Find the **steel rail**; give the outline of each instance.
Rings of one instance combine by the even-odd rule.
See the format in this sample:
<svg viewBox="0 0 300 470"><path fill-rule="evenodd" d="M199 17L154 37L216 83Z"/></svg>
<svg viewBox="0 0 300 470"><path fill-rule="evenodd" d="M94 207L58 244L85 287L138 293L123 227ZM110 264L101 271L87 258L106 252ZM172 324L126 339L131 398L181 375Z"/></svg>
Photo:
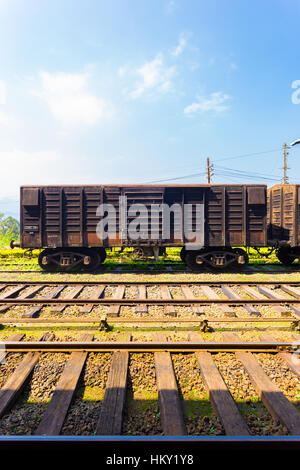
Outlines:
<svg viewBox="0 0 300 470"><path fill-rule="evenodd" d="M235 299L207 299L203 298L181 299L146 299L102 298L98 299L84 298L75 298L70 299L66 298L54 298L50 299L42 298L28 298L24 299L16 298L8 298L6 299L0 299L0 304L26 305L31 304L40 304L45 305L60 304L73 305L92 304L96 305L100 304L109 305L113 304L126 305L146 304L147 305L165 305L169 304L176 305L187 305L200 304L204 305L213 304L220 304L241 305L248 304L255 305L262 304L260 305L269 304L283 304L287 305L292 304L300 304L300 299L283 298L275 299L241 299L243 298Z"/></svg>
<svg viewBox="0 0 300 470"><path fill-rule="evenodd" d="M109 317L107 317L91 318L93 317L85 318L72 317L64 318L0 318L0 324L53 324L60 323L75 324L73 323L82 324L101 323L105 321L108 323L199 323L205 321L209 323L230 323L234 322L239 323L254 323L258 322L265 323L282 323L297 322L300 320L296 317L268 318L254 318L244 317L236 318L228 317L224 318L210 317L204 317L200 316L196 318L174 318L170 317L166 318L157 317L143 318L139 317L135 318Z"/></svg>
<svg viewBox="0 0 300 470"><path fill-rule="evenodd" d="M63 280L52 281L46 280L47 281L39 280L10 280L0 279L0 284L13 285L17 285L24 284L24 286L33 285L42 285L46 286L57 285L82 285L86 286L101 285L113 286L122 285L138 285L142 284L147 286L158 285L168 285L172 286L189 285L209 285L213 286L228 285L278 285L276 286L285 285L300 286L300 281L285 281L287 282L279 281L258 281L252 280L248 281L244 280L236 281L238 280L231 280L211 281L205 280L195 281L191 280L173 281L162 280L154 281L146 281L142 280L130 281L123 280L113 281L105 281L101 280L97 281ZM139 272L134 274L140 274Z"/></svg>
<svg viewBox="0 0 300 470"><path fill-rule="evenodd" d="M271 352L275 353L283 350L296 351L297 346L295 342L236 342L232 343L228 342L2 342L1 345L3 350L7 352L62 352L66 353L75 352L107 352L123 350L136 353L151 352L160 352L164 351L173 352L190 352L203 350L211 352L232 352L242 350L256 352Z"/></svg>

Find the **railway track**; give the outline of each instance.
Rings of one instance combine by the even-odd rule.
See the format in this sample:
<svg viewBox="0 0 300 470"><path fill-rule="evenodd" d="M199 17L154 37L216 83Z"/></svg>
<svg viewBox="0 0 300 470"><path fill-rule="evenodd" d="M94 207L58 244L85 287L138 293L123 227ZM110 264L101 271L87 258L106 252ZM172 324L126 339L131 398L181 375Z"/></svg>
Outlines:
<svg viewBox="0 0 300 470"><path fill-rule="evenodd" d="M203 281L192 282L187 281L179 282L162 281L141 283L137 281L105 281L101 282L59 281L0 281L0 324L5 325L13 324L38 325L58 323L99 324L101 328L109 330L112 324L162 324L167 323L199 326L202 331L210 331L213 324L232 323L287 323L296 329L300 329L300 284L296 282L282 283L275 281L258 282L254 281L225 281L219 282Z"/></svg>
<svg viewBox="0 0 300 470"><path fill-rule="evenodd" d="M132 274L135 273L145 274L170 273L179 274L192 273L197 274L213 272L208 268L202 268L198 271L193 271L179 263L175 264L159 266L154 265L139 267L131 264L127 266L125 265L120 265L114 268L103 266L99 270L89 273L89 275L116 273ZM260 273L270 273L274 274L287 273L296 273L300 271L299 265L292 266L288 267L277 263L269 263L267 264L261 264L257 265L251 264L246 267L242 272L243 274ZM0 273L7 274L16 274L33 273L43 275L50 275L40 269L3 269L0 268ZM57 272L52 275L74 274L71 270L64 272ZM79 271L75 274L87 274L83 271ZM22 268L25 266L19 265Z"/></svg>
<svg viewBox="0 0 300 470"><path fill-rule="evenodd" d="M59 341L49 341L43 334L38 342L27 341L23 334L13 334L3 344L1 361L6 356L9 361L8 376L4 377L5 363L0 367L2 383L0 391L0 433L6 434L24 433L24 425L27 433L37 436L50 436L82 434L81 429L89 422L85 435L114 436L133 434L142 435L144 427L143 415L137 422L132 410L130 394L137 389L140 377L133 375L138 367L141 374L150 373L156 403L148 408L153 419L153 406L157 408L151 430L151 435L182 436L199 433L186 412L186 392L180 375L189 373L194 375L194 380L203 383L209 406L213 405L214 421L217 425L216 435L249 436L254 434L253 420L238 403L234 390L226 378L231 373L229 368L225 375L218 358L221 353L223 364L227 359L227 354L238 363L243 375L247 376L248 389L254 390L271 426L279 426L282 435L300 436L300 414L296 407L296 401L288 399L285 387L280 388L264 369L265 365L260 362L260 354L274 361L278 360L285 365L294 381L300 378L300 365L293 355L298 347L295 342L276 341L270 336L262 336L257 343L242 342L239 337L231 333L223 333L223 342L206 342L200 333L191 333L187 341L167 341L166 335L159 333L153 334L151 342L131 341L131 334L123 335L114 342L99 342L89 333L80 335L77 342ZM34 415L34 406L24 404L24 393L32 404L36 393L36 383L43 375L46 360L52 364L51 374L57 366L58 371L51 383L52 391L43 388L48 399L42 407L35 403L38 413L29 428L22 418L26 405ZM98 361L97 377L104 367L107 373L102 377L103 399L94 401L92 415L87 414L87 408L82 405L79 391L91 378L90 365ZM256 407L254 397L249 406L249 410ZM256 433L265 434L264 424ZM56 354L60 355L59 368L55 358ZM18 361L12 366L15 354ZM300 335L294 335L293 340L299 339Z"/></svg>

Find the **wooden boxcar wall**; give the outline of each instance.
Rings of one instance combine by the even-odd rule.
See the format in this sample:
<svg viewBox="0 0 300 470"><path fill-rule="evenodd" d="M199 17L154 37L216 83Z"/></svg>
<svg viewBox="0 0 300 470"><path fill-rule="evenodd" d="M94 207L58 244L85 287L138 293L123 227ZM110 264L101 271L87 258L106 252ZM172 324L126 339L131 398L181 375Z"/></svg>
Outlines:
<svg viewBox="0 0 300 470"><path fill-rule="evenodd" d="M277 241L282 242L286 242L293 246L300 246L300 185L292 184L285 184L283 185L276 185L268 189L268 211L267 215L268 229L268 242L270 245Z"/></svg>
<svg viewBox="0 0 300 470"><path fill-rule="evenodd" d="M101 243L96 234L96 227L100 219L96 214L97 207L102 203L111 204L115 207L117 221L115 233L110 233L106 246L121 246L121 241L119 231L119 196L126 196L128 205L139 203L145 204L149 210L152 204L166 203L170 206L175 203L181 204L204 204L204 214L203 237L205 246L266 246L266 185L235 185L189 185L159 186L155 185L59 186L21 187L21 246L26 247L99 246ZM171 231L169 240L161 240L162 244L169 246L183 245L186 241L176 225L176 221L171 218ZM195 229L195 222L194 217L190 222L189 230ZM162 226L162 217L160 216L158 224L160 233Z"/></svg>

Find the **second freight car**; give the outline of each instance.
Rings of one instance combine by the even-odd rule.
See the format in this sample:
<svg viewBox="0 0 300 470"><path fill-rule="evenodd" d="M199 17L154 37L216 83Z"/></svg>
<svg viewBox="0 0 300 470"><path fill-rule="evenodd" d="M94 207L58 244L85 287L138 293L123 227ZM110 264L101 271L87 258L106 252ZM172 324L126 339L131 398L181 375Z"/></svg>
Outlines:
<svg viewBox="0 0 300 470"><path fill-rule="evenodd" d="M268 242L270 246L276 247L276 254L278 258L283 264L290 265L296 260L300 258L300 184L278 184L268 189Z"/></svg>

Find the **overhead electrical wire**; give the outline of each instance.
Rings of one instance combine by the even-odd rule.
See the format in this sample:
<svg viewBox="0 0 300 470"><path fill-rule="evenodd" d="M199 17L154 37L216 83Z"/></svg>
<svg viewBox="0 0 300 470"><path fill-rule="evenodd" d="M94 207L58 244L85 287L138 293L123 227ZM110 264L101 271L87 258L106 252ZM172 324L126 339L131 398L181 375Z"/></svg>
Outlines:
<svg viewBox="0 0 300 470"><path fill-rule="evenodd" d="M204 176L206 173L207 172L203 172L201 173L197 173L189 175L185 175L185 176L171 178L158 180L152 181L147 182L146 184L150 184L162 182L178 180L188 178L200 176Z"/></svg>
<svg viewBox="0 0 300 470"><path fill-rule="evenodd" d="M206 172L201 172L199 173L195 173L177 177L158 179L160 180L155 180L146 182L146 184L150 184L164 182L173 181L202 176L206 175ZM252 156L256 156L260 155L279 151L281 148L280 149L276 149L265 151L239 155L237 156L220 158L215 160L216 162L234 159L244 158ZM261 178L263 179L267 179L271 181L278 181L277 179L267 178L268 177L262 175ZM242 172L242 170L225 169L228 170L239 172ZM244 177L246 177L246 174L244 174ZM216 167L214 164L214 168Z"/></svg>
<svg viewBox="0 0 300 470"><path fill-rule="evenodd" d="M281 182L282 178L278 175L277 179L275 174L271 176L256 172L251 172L219 166L214 164L213 167L214 175L218 175L224 178L228 177L236 179L242 178L245 180L246 178L260 180L268 181ZM214 160L216 162L221 162L221 161L237 159L256 156L280 151L283 149L281 148L265 151L239 155L230 157L219 158ZM172 181L181 180L188 178L192 178L206 175L206 172L201 172L199 173L194 173L182 176L162 179L146 182L149 184L164 182Z"/></svg>

